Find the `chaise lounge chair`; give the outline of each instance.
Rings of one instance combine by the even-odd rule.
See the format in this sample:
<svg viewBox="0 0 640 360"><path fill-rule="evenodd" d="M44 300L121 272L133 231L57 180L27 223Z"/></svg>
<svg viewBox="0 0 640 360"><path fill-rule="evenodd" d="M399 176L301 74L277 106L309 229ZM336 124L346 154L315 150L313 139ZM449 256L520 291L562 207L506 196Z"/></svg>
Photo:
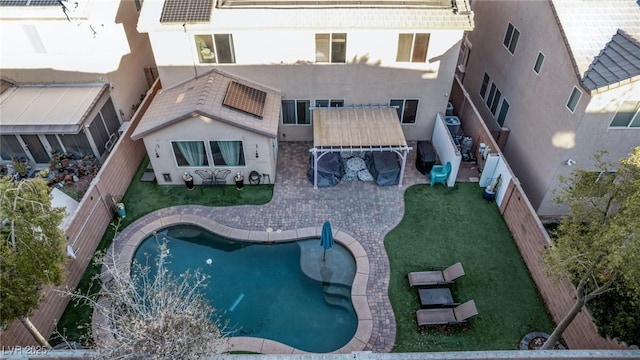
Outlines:
<svg viewBox="0 0 640 360"><path fill-rule="evenodd" d="M440 286L453 284L454 280L465 274L462 266L460 262L458 262L442 270L412 272L407 274L411 288L412 287L421 286Z"/></svg>
<svg viewBox="0 0 640 360"><path fill-rule="evenodd" d="M430 309L422 309L416 311L416 315L418 326L450 325L457 325L465 323L472 317L478 314L478 313L474 300L470 300L454 308Z"/></svg>

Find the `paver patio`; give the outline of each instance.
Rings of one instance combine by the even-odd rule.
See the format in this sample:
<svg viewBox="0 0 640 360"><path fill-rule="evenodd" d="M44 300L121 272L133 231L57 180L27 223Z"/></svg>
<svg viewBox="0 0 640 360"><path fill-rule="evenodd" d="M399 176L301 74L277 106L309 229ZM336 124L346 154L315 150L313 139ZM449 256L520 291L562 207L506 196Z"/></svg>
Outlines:
<svg viewBox="0 0 640 360"><path fill-rule="evenodd" d="M389 263L383 244L385 234L399 223L404 213L404 189L417 183L427 183L427 179L414 168L415 151L410 152L402 188L395 186L381 187L372 182L342 182L335 187L314 189L307 177L309 150L312 144L308 142L280 142L278 165L278 173L275 182L273 198L268 204L210 208L203 207L181 206L160 210L143 217L124 229L119 236L124 237L142 229L147 223L178 214L192 214L206 217L232 228L256 231L264 231L268 228L285 231L301 228L321 226L325 220L329 220L335 228L345 232L359 241L368 254L370 264L368 285L369 303L373 317L372 335L364 349L376 352L391 352L395 338L395 322L388 296L389 271Z"/></svg>
<svg viewBox="0 0 640 360"><path fill-rule="evenodd" d="M414 168L416 150L409 152L403 187L392 186L381 187L372 182L342 182L336 186L314 190L306 175L308 168L310 143L280 143L278 163L278 173L275 183L273 197L269 204L222 207L190 206L177 206L157 211L142 217L122 231L119 236L126 237L136 232L149 230L149 226L163 226L163 221L194 215L199 218L205 217L226 227L264 234L267 228L288 233L296 229L319 227L326 220L331 220L335 230L343 232L356 239L367 253L369 262L369 275L367 287L368 300L373 322L371 335L363 350L368 350L378 353L390 352L394 344L396 327L394 315L388 296L390 269L383 242L386 233L399 224L404 214L404 190L415 184L427 184L427 179ZM467 166L458 173L458 181L466 181L478 175L475 168ZM415 142L408 145L415 147ZM231 188L226 191L237 191Z"/></svg>

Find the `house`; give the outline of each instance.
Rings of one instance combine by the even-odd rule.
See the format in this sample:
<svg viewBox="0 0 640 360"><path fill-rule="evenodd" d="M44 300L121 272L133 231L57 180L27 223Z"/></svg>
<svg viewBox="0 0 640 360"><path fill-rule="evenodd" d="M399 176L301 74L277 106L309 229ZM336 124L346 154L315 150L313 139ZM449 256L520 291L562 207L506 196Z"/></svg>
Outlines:
<svg viewBox="0 0 640 360"><path fill-rule="evenodd" d="M182 174L210 168L218 168L232 171L248 177L249 173L245 173L245 168L256 172L261 178L275 179L277 144L276 140L280 114L280 91L213 69L207 74L159 92L131 136L133 140L143 139L158 184L170 184L183 181ZM225 181L231 183L233 178L224 176ZM203 181L196 175L195 181Z"/></svg>
<svg viewBox="0 0 640 360"><path fill-rule="evenodd" d="M2 92L0 96L0 128L2 145L0 155L3 164L9 163L15 158L27 162L32 169L48 167L52 152L72 154L75 159L81 159L90 154L100 163L104 161L118 138L122 123L130 119L153 79L150 72L155 65L147 35L136 32L140 2L87 0L78 2L50 0L32 1L0 1L0 71L2 79Z"/></svg>
<svg viewBox="0 0 640 360"><path fill-rule="evenodd" d="M501 149L539 216L545 218L564 214L567 210L553 200L560 183L559 177L569 175L573 167L595 169L592 157L599 150L607 150L606 161L615 161L628 155L633 147L640 145L640 8L636 0L576 1L551 0L547 1L477 1L473 3L476 25L474 31L467 34L460 56L458 74L489 129L495 133L509 133L506 145Z"/></svg>
<svg viewBox="0 0 640 360"><path fill-rule="evenodd" d="M463 32L473 28L473 17L466 0L435 0L379 1L337 2L333 1L229 0L158 1L146 0L143 5L137 31L148 34L164 90L171 91L191 80L209 76L214 69L278 91L281 97L278 111L277 141L310 141L314 139L313 111L318 108L337 107L384 107L394 106L406 140L422 140L431 138L438 113L445 113ZM158 183L181 183L174 175L190 167L178 165L177 154L173 152L174 163L170 182L158 177ZM244 154L254 153L251 141L244 141ZM217 138L216 127L210 127L207 139ZM150 146L144 139L153 163L154 146ZM234 171L252 171L252 167L247 166Z"/></svg>

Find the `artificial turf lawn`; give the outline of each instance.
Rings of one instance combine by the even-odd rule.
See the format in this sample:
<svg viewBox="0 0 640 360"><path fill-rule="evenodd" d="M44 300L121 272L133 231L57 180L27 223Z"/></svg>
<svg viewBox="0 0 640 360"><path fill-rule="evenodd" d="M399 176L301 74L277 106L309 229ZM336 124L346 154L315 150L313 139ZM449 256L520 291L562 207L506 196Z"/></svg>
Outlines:
<svg viewBox="0 0 640 360"><path fill-rule="evenodd" d="M541 331L549 333L553 330L553 323L546 309L496 204L482 199L482 189L475 183L458 183L453 189L442 186L414 185L405 191L405 214L400 224L386 235L384 243L390 262L391 271L389 293L396 320L397 331L394 352L463 351L470 350L514 350L523 336L532 331ZM410 271L429 270L433 266L447 266L460 261L467 275L457 279L451 289L455 301L460 303L474 299L479 315L471 319L469 324L460 327L418 329L414 313L420 306L417 289L410 288L406 275Z"/></svg>
<svg viewBox="0 0 640 360"><path fill-rule="evenodd" d="M241 192L237 190L233 184L222 187L209 187L202 189L197 185L193 191L188 191L185 186L160 186L153 182L143 182L139 181L148 164L149 160L144 158L122 200L126 207L126 217L121 221L120 230L144 215L163 208L178 205L204 205L211 206L258 205L267 203L271 200L273 193L273 185L261 185L257 186L246 184ZM89 305L79 304L75 301L70 301L57 326L57 331L64 335L67 341L76 341L82 343L90 343L92 339L88 339L92 309ZM101 268L92 261L89 265L78 285L77 291L82 294L94 293L99 290L99 284L92 280L99 272ZM108 227L99 244L96 253L102 252L110 246L114 237L114 228ZM52 345L62 342L61 338L54 333L50 339Z"/></svg>
<svg viewBox="0 0 640 360"><path fill-rule="evenodd" d="M514 349L525 334L532 331L551 332L553 325L495 203L489 203L481 198L482 190L475 184L458 183L453 189L441 186L415 185L405 191L405 215L401 223L385 237L385 246L391 262L391 274L389 292L396 319L397 332L394 352L413 352ZM462 262L466 275L458 279L452 289L455 300L459 302L474 299L479 313L467 326L456 328L418 331L414 315L419 306L417 290L409 287L406 272L427 269L432 266L449 265L458 261ZM199 189L188 192L184 186L159 186L152 182L138 182L149 160L144 160L123 199L128 213L121 226L125 227L136 219L155 210L174 205L189 204L220 206L247 204L264 204L272 198L273 186L245 186L241 192L233 187ZM78 305L71 301L58 325L59 331L65 334L67 339L86 343L91 310L88 306ZM89 290L91 279L100 269L90 264L77 289L84 294ZM113 230L108 227L97 250L106 249L112 242ZM60 342L54 334L51 340L52 344Z"/></svg>

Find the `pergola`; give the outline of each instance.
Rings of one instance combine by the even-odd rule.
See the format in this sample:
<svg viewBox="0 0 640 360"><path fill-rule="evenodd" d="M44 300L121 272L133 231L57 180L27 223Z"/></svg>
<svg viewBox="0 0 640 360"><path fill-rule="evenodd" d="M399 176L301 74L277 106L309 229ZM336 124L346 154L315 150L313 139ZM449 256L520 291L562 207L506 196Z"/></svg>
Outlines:
<svg viewBox="0 0 640 360"><path fill-rule="evenodd" d="M402 158L398 186L402 187L403 178L408 152L413 149L408 146L395 107L374 105L369 106L322 108L312 108L313 114L313 129L314 141L313 148L309 150L313 154L314 170L314 189L318 189L317 180L318 160L327 153L336 152L394 152Z"/></svg>

